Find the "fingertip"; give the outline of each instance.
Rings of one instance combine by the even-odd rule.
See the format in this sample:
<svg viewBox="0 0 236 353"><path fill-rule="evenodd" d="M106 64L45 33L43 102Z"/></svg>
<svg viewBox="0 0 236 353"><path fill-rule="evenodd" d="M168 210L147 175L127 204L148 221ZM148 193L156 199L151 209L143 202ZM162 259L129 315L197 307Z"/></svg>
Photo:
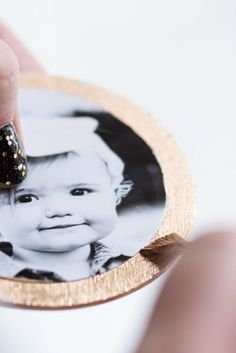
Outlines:
<svg viewBox="0 0 236 353"><path fill-rule="evenodd" d="M17 37L1 20L0 22L0 36L4 41L6 43L13 49L18 59L19 63L20 71L23 72L28 72L26 71L33 72L41 72L44 70L43 69L39 63Z"/></svg>
<svg viewBox="0 0 236 353"><path fill-rule="evenodd" d="M1 57L0 64L0 80L7 79L8 79L13 76L15 76L19 74L19 63L17 58L15 54L11 48L3 41L0 38L0 59Z"/></svg>
<svg viewBox="0 0 236 353"><path fill-rule="evenodd" d="M231 249L236 248L236 231L229 229L220 229L207 232L200 235L195 240L188 243L188 251L186 255L192 256L195 258L201 254L201 258L212 256L214 258L220 254L224 255L226 251L227 253Z"/></svg>
<svg viewBox="0 0 236 353"><path fill-rule="evenodd" d="M17 57L9 46L0 39L0 128L12 120L16 110L17 98L18 83L19 77L19 65Z"/></svg>
<svg viewBox="0 0 236 353"><path fill-rule="evenodd" d="M183 352L235 352L235 312L234 307L236 288L235 272L236 264L235 252L236 246L236 232L229 230L221 230L203 234L193 241L188 244L188 248L178 262L167 279L159 297L149 324L137 353L172 352L178 353ZM229 350L229 345L234 346L234 350ZM225 346L225 350L220 349Z"/></svg>

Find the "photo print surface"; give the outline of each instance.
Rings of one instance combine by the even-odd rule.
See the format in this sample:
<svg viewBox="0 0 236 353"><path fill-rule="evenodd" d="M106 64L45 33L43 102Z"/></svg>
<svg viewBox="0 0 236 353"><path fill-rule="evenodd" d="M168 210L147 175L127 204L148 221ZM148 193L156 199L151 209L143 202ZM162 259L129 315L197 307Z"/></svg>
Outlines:
<svg viewBox="0 0 236 353"><path fill-rule="evenodd" d="M130 128L109 113L98 107L77 97L40 89L22 89L20 93L19 104L29 171L27 178L20 184L12 189L0 191L0 276L49 281L72 281L100 274L115 268L138 253L140 249L149 243L159 228L163 215L165 204L165 193L161 169L149 146Z"/></svg>

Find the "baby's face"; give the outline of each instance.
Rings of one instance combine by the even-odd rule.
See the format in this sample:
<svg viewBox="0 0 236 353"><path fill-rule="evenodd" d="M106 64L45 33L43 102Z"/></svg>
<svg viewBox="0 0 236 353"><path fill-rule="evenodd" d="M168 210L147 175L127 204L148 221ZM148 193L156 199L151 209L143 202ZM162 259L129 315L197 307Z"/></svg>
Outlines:
<svg viewBox="0 0 236 353"><path fill-rule="evenodd" d="M37 251L44 251L59 252L70 251L82 246L89 244L108 235L113 229L116 223L117 218L116 207L116 196L114 191L111 186L111 180L104 163L97 156L90 156L82 157L76 155L72 155L66 159L64 158L58 159L47 166L40 167L40 164L30 172L28 176L21 184L16 187L12 200L13 206L9 207L11 215L11 220L6 220L4 229L2 230L4 239L22 248Z"/></svg>

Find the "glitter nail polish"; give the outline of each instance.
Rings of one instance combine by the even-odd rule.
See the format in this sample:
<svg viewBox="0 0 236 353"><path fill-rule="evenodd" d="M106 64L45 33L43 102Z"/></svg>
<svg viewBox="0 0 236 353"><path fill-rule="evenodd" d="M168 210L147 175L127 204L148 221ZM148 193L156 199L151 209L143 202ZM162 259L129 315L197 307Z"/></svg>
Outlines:
<svg viewBox="0 0 236 353"><path fill-rule="evenodd" d="M4 184L6 186L16 185L17 184L24 180L27 175L28 170L27 167L27 161L25 153L24 148L18 137L15 129L12 123L9 123L0 129L0 184Z"/></svg>

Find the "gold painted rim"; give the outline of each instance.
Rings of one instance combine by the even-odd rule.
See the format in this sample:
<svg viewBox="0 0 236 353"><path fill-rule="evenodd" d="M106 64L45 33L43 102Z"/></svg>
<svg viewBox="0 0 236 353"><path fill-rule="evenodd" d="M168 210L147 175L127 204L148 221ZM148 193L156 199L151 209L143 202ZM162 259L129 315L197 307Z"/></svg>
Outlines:
<svg viewBox="0 0 236 353"><path fill-rule="evenodd" d="M160 228L153 236L153 240L175 232L186 239L191 231L194 216L195 188L189 166L181 149L176 143L169 132L162 126L158 120L129 101L107 90L84 82L41 74L28 73L21 76L21 88L35 88L51 90L77 96L100 106L131 128L138 135L150 146L162 170L166 194L166 204L163 218ZM148 283L159 276L162 272L151 262L138 254L119 266L108 272L85 279L70 282L54 283L47 283L40 281L35 281L0 277L0 300L14 304L33 307L56 308L78 307L101 303L111 300L132 292Z"/></svg>

